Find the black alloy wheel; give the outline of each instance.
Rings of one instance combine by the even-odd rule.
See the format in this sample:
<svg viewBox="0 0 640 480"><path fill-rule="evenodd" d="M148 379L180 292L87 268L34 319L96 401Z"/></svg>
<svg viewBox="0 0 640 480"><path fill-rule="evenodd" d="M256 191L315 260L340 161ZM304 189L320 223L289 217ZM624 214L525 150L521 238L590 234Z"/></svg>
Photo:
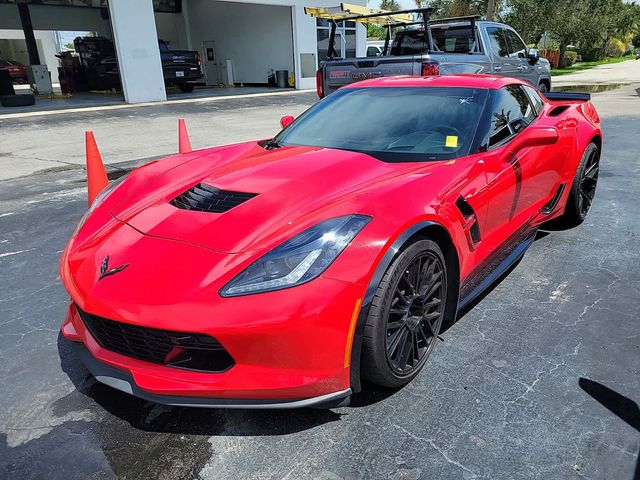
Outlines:
<svg viewBox="0 0 640 480"><path fill-rule="evenodd" d="M564 213L559 217L546 223L547 228L554 229L566 229L575 227L581 224L585 219L590 209L594 199L599 173L600 151L595 143L590 143L583 153L571 186Z"/></svg>
<svg viewBox="0 0 640 480"><path fill-rule="evenodd" d="M444 267L438 257L432 252L423 252L417 256L398 279L389 311L386 326L386 346L387 360L394 372L400 375L408 375L421 364L423 359L428 355L433 347L442 323L446 293Z"/></svg>
<svg viewBox="0 0 640 480"><path fill-rule="evenodd" d="M585 164L580 185L580 195L578 201L578 206L581 217L585 218L592 204L595 194L598 179L599 169L599 153L597 149L593 149L588 152L585 163Z"/></svg>
<svg viewBox="0 0 640 480"><path fill-rule="evenodd" d="M421 370L434 347L443 322L447 300L448 284L446 264L440 247L433 241L426 239L418 239L400 252L388 268L379 284L370 306L363 335L362 366L362 374L365 379L385 387L400 387L410 382Z"/></svg>

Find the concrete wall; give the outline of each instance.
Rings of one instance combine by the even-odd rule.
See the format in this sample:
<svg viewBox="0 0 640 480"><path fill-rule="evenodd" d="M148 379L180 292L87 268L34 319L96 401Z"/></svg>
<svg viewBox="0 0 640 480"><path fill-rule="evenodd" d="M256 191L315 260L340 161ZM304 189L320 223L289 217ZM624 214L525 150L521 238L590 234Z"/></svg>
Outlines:
<svg viewBox="0 0 640 480"><path fill-rule="evenodd" d="M165 13L155 13L155 19L158 38L169 42L171 49L180 50L188 50L189 47L183 14Z"/></svg>
<svg viewBox="0 0 640 480"><path fill-rule="evenodd" d="M230 2L207 0L183 0L183 9L188 12L191 39L194 49L202 50L202 40L215 40L219 58L233 58L236 75L236 82L260 83L265 82L266 72L271 68L293 70L294 63L299 66L295 70L296 88L315 88L315 76L301 78L300 66L300 54L317 54L316 20L304 14L304 5L323 6L335 6L339 3L335 0L255 0L251 3ZM364 56L366 48L366 29L361 25L357 27L357 55ZM367 0L351 0L350 3L365 5ZM219 38L224 38L223 42L219 43Z"/></svg>
<svg viewBox="0 0 640 480"><path fill-rule="evenodd" d="M204 0L188 0L188 14L190 22L190 34L193 48L202 52L203 41L212 40L216 42L216 56L222 60L231 59L234 67L234 79L236 83L266 83L269 69L285 69L291 72L294 68L292 21L290 7Z"/></svg>
<svg viewBox="0 0 640 480"><path fill-rule="evenodd" d="M29 8L31 14L34 30L84 31L95 31L100 35L110 37L110 29L108 20L102 19L100 9L79 7L62 7L35 5L30 5ZM0 29L22 29L19 16L17 6L13 4L0 4Z"/></svg>

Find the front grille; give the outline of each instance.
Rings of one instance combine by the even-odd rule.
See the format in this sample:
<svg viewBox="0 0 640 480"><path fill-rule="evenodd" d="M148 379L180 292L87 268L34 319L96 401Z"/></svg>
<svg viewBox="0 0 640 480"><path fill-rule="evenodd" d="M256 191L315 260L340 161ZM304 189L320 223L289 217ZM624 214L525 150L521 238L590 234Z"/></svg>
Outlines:
<svg viewBox="0 0 640 480"><path fill-rule="evenodd" d="M106 319L83 311L78 307L79 314L90 333L103 348L116 353L140 360L152 363L189 369L213 372L222 372L233 366L234 362L232 358L220 343L215 338L202 334L178 332L138 326Z"/></svg>
<svg viewBox="0 0 640 480"><path fill-rule="evenodd" d="M176 207L182 209L216 213L223 213L239 205L252 198L257 195L252 193L236 192L221 190L204 183L200 183L174 198L170 203Z"/></svg>

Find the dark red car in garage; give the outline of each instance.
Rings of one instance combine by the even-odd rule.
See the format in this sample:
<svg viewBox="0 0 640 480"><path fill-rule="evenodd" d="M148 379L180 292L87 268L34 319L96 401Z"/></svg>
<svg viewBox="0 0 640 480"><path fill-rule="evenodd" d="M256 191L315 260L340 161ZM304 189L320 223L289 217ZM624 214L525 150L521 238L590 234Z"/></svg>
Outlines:
<svg viewBox="0 0 640 480"><path fill-rule="evenodd" d="M20 63L12 60L0 60L0 69L4 69L8 70L11 77L14 81L25 82L27 81L27 74L26 67Z"/></svg>

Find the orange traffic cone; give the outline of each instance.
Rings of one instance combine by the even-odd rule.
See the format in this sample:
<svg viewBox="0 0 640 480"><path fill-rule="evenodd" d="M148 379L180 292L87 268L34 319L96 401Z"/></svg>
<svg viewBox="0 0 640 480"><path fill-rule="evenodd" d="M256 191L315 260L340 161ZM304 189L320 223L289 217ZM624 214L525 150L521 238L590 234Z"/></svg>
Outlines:
<svg viewBox="0 0 640 480"><path fill-rule="evenodd" d="M109 183L104 165L92 131L85 131L86 149L87 178L88 196L88 202L90 206L99 194Z"/></svg>
<svg viewBox="0 0 640 480"><path fill-rule="evenodd" d="M191 145L189 137L184 119L178 119L179 141L179 153L183 154L184 153L188 153L192 151Z"/></svg>

